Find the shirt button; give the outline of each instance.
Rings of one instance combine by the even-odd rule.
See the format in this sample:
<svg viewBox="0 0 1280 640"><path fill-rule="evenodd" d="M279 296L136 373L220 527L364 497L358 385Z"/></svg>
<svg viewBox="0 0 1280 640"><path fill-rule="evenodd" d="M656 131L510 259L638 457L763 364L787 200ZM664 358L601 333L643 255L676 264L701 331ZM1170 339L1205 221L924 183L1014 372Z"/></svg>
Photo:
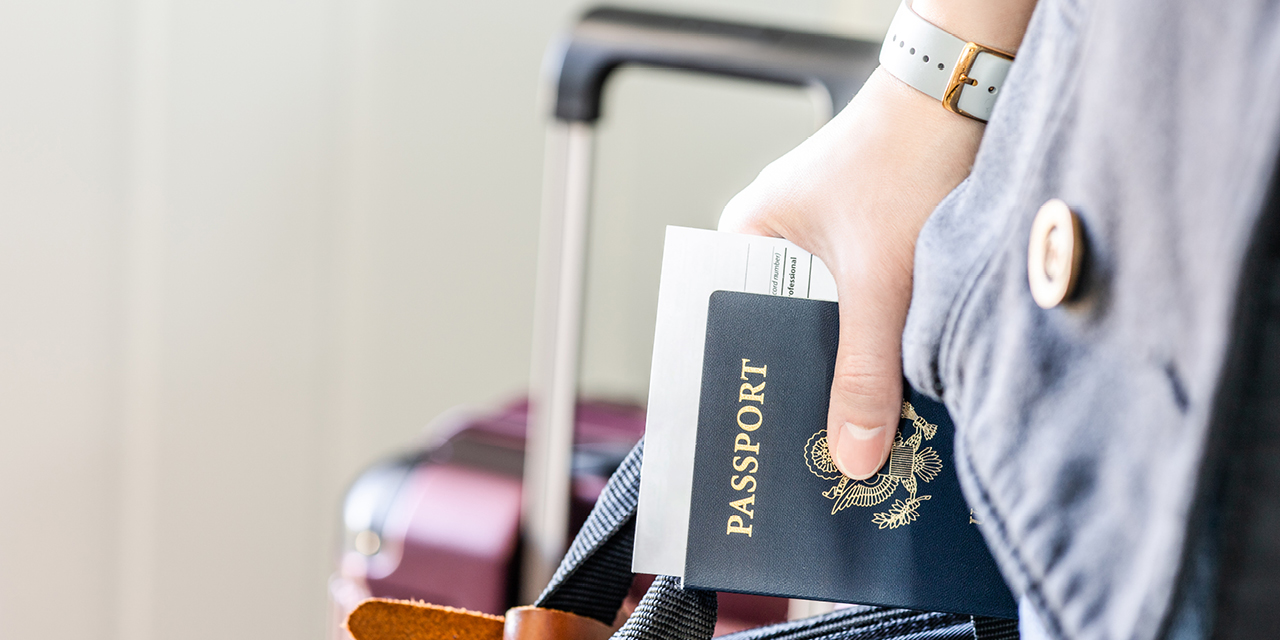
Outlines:
<svg viewBox="0 0 1280 640"><path fill-rule="evenodd" d="M1033 299L1041 308L1050 309L1069 299L1077 283L1085 249L1083 231L1079 219L1061 199L1051 199L1039 209L1031 229L1028 258L1028 278Z"/></svg>

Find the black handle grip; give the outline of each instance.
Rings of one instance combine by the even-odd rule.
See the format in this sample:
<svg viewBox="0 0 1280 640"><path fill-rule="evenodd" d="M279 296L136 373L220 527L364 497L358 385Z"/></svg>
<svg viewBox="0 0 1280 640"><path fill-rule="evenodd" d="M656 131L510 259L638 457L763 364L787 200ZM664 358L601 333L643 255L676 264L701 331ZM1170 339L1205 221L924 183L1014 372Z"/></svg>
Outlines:
<svg viewBox="0 0 1280 640"><path fill-rule="evenodd" d="M594 123L599 117L603 84L612 71L626 63L693 71L795 86L824 86L832 101L832 113L838 112L855 94L876 67L879 44L850 38L616 8L597 8L587 13L573 29L560 66L554 114L558 120Z"/></svg>

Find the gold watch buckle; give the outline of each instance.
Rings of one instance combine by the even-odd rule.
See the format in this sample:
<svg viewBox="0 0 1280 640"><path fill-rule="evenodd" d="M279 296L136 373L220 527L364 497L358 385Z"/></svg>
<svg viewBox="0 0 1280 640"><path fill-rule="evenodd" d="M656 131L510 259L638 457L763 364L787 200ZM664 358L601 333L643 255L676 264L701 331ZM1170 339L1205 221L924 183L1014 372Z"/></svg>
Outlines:
<svg viewBox="0 0 1280 640"><path fill-rule="evenodd" d="M1013 62L1014 56L1003 51L972 42L967 42L964 47L954 67L943 97L942 103L947 110L978 121L986 122L980 118L962 109L958 105L962 89L967 85L976 86L978 81L968 76L978 55L984 52Z"/></svg>

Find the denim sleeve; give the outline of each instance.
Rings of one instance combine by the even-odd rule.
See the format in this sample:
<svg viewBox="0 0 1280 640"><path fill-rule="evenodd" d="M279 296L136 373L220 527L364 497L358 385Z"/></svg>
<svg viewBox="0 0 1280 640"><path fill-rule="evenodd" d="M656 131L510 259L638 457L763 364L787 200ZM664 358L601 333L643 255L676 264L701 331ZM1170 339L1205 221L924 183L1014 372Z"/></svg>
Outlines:
<svg viewBox="0 0 1280 640"><path fill-rule="evenodd" d="M938 206L917 240L912 304L903 335L904 371L914 387L943 399L956 422L956 470L986 539L1012 589L1036 614L1049 637L1155 639L1179 614L1176 603L1204 491L1200 471L1213 461L1208 439L1221 398L1217 395L1242 284L1242 265L1266 198L1280 141L1280 14L1263 0L1131 0L1040 0L982 144L971 175ZM1063 198L1083 222L1087 251L1076 299L1055 309L1041 310L1030 298L1026 270L1029 227L1041 203Z"/></svg>
<svg viewBox="0 0 1280 640"><path fill-rule="evenodd" d="M938 205L920 233L915 254L913 297L903 338L905 375L916 389L942 399L945 387L941 369L949 339L974 287L996 252L1019 240L1010 232L1027 216L1026 203L1031 200L1030 176L1057 171L1046 151L1065 135L1063 121L1070 118L1065 97L1072 94L1078 78L1074 61L1079 55L1083 11L1077 3L1044 1L1036 14L984 136L972 174Z"/></svg>

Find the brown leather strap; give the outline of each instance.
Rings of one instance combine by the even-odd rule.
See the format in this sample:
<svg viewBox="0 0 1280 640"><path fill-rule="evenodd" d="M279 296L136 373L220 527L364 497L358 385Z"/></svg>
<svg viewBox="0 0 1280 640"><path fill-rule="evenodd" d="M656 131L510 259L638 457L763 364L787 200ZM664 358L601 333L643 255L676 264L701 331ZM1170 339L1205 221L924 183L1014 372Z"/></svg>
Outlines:
<svg viewBox="0 0 1280 640"><path fill-rule="evenodd" d="M506 613L503 640L607 640L613 633L613 629L597 620L563 611L526 606L509 609Z"/></svg>
<svg viewBox="0 0 1280 640"><path fill-rule="evenodd" d="M503 617L460 609L417 602L382 599L368 599L357 606L348 616L345 626L355 640L503 640Z"/></svg>

